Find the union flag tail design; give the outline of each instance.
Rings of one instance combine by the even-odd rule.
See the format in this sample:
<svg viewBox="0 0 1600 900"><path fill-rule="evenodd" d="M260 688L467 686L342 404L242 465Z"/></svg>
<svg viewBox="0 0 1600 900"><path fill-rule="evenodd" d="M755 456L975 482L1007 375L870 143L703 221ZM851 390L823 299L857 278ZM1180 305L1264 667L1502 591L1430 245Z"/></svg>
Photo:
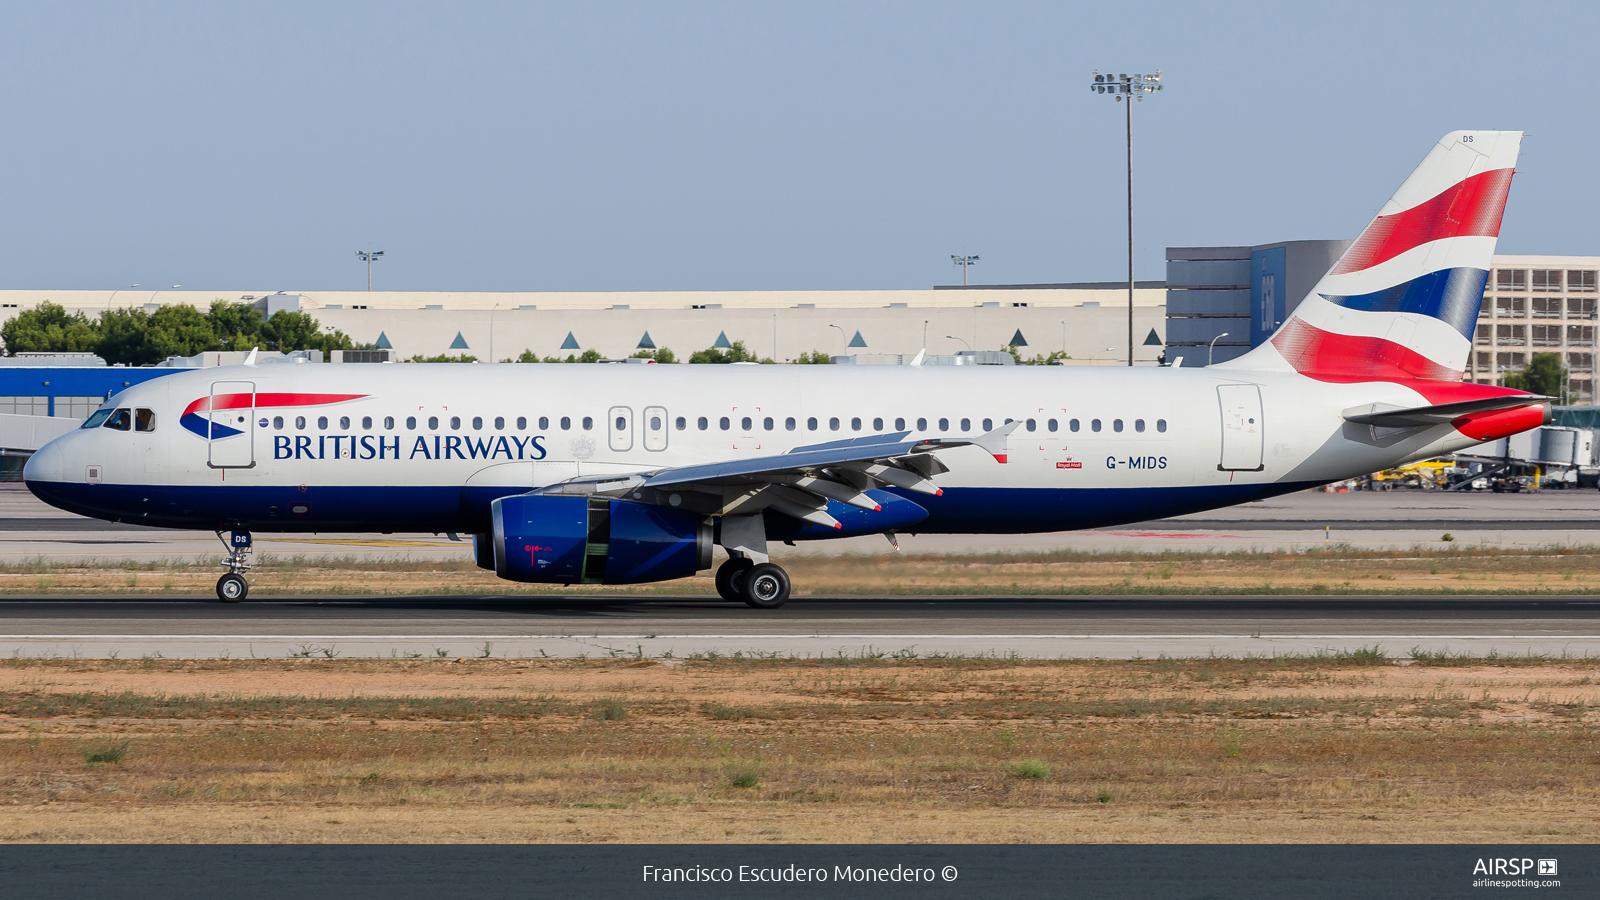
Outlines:
<svg viewBox="0 0 1600 900"><path fill-rule="evenodd" d="M1521 140L1522 132L1456 131L1443 137L1349 248L1268 342L1224 367L1293 370L1318 380L1333 382L1416 380L1459 381L1465 367Z"/></svg>

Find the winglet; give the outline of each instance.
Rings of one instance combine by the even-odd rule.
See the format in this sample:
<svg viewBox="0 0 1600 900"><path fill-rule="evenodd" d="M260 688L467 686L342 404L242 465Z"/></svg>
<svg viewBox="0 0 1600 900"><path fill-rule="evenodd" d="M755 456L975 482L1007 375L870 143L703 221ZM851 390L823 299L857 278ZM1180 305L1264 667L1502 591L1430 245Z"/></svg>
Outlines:
<svg viewBox="0 0 1600 900"><path fill-rule="evenodd" d="M1022 424L1020 420L1011 422L977 437L971 442L993 455L997 463L1004 464L1008 462L1007 445L1007 437Z"/></svg>
<svg viewBox="0 0 1600 900"><path fill-rule="evenodd" d="M922 367L925 353L925 348L922 348L908 365L915 367Z"/></svg>
<svg viewBox="0 0 1600 900"><path fill-rule="evenodd" d="M246 366L254 367L257 363L257 358L259 347L253 347L252 349L242 364Z"/></svg>

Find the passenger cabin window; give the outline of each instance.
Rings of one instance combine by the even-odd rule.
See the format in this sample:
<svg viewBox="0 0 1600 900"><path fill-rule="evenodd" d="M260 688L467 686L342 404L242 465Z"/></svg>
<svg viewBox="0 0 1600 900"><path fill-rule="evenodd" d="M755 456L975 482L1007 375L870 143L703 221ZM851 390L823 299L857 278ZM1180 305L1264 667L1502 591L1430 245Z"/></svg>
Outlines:
<svg viewBox="0 0 1600 900"><path fill-rule="evenodd" d="M916 425L918 431L927 431L927 420L924 418L918 418Z"/></svg>
<svg viewBox="0 0 1600 900"><path fill-rule="evenodd" d="M1145 421L1142 419L1135 419L1134 426L1135 431L1141 433L1145 431Z"/></svg>
<svg viewBox="0 0 1600 900"><path fill-rule="evenodd" d="M680 416L675 419L675 426L676 430L681 431L686 430L687 425L687 421L685 417Z"/></svg>
<svg viewBox="0 0 1600 900"><path fill-rule="evenodd" d="M408 430L415 430L417 426L417 422L416 417L407 417L405 421L405 425Z"/></svg>
<svg viewBox="0 0 1600 900"><path fill-rule="evenodd" d="M971 427L971 420L964 418L960 420L960 431L965 432L970 431Z"/></svg>
<svg viewBox="0 0 1600 900"><path fill-rule="evenodd" d="M386 416L383 420L383 426L385 430L393 430L395 427L395 419L391 416Z"/></svg>
<svg viewBox="0 0 1600 900"><path fill-rule="evenodd" d="M1026 420L1025 425L1027 431L1032 432L1037 430L1037 422L1031 418Z"/></svg>
<svg viewBox="0 0 1600 900"><path fill-rule="evenodd" d="M771 417L765 417L763 420L763 430L770 431L774 430L775 424L775 420Z"/></svg>
<svg viewBox="0 0 1600 900"><path fill-rule="evenodd" d="M1158 419L1156 425L1157 431L1161 433L1165 433L1167 429L1167 422L1163 419Z"/></svg>
<svg viewBox="0 0 1600 900"><path fill-rule="evenodd" d="M373 426L373 419L369 416L364 416L362 419L362 428L365 430L371 430Z"/></svg>
<svg viewBox="0 0 1600 900"><path fill-rule="evenodd" d="M339 426L341 430L348 430L350 427L351 419L347 416L342 416L339 421Z"/></svg>
<svg viewBox="0 0 1600 900"><path fill-rule="evenodd" d="M549 426L549 417L540 416L538 420L538 426L540 430L548 430Z"/></svg>
<svg viewBox="0 0 1600 900"><path fill-rule="evenodd" d="M873 430L880 433L883 429L883 420L880 416L873 419Z"/></svg>
<svg viewBox="0 0 1600 900"><path fill-rule="evenodd" d="M992 419L986 418L982 420L982 429L985 433L993 430L993 424Z"/></svg>
<svg viewBox="0 0 1600 900"><path fill-rule="evenodd" d="M584 430L592 430L593 426L593 421L592 417L586 416L582 420L582 426Z"/></svg>
<svg viewBox="0 0 1600 900"><path fill-rule="evenodd" d="M482 430L483 426L483 421L482 417L476 416L472 420L472 426L473 430Z"/></svg>
<svg viewBox="0 0 1600 900"><path fill-rule="evenodd" d="M1080 421L1074 418L1069 421L1069 430L1072 432L1078 432L1080 429Z"/></svg>
<svg viewBox="0 0 1600 900"><path fill-rule="evenodd" d="M726 431L731 428L731 420L727 417L721 417L719 421L720 430Z"/></svg>
<svg viewBox="0 0 1600 900"><path fill-rule="evenodd" d="M851 427L853 431L860 431L862 427L862 420L858 417L853 417L851 420Z"/></svg>
<svg viewBox="0 0 1600 900"><path fill-rule="evenodd" d="M122 431L130 431L132 423L132 415L130 410L126 408L119 408L106 420L104 427Z"/></svg>
<svg viewBox="0 0 1600 900"><path fill-rule="evenodd" d="M1047 421L1047 430L1053 433L1058 431L1058 421L1053 418Z"/></svg>
<svg viewBox="0 0 1600 900"><path fill-rule="evenodd" d="M325 416L320 416L317 420L317 427L323 430L327 430L329 419Z"/></svg>
<svg viewBox="0 0 1600 900"><path fill-rule="evenodd" d="M840 428L840 420L836 417L830 417L829 422L829 428L833 431L838 431Z"/></svg>
<svg viewBox="0 0 1600 900"><path fill-rule="evenodd" d="M659 431L663 428L663 423L660 416L651 416L649 423L649 427L651 431Z"/></svg>
<svg viewBox="0 0 1600 900"><path fill-rule="evenodd" d="M439 420L437 416L432 416L427 419L428 429L432 431L437 431L439 427Z"/></svg>
<svg viewBox="0 0 1600 900"><path fill-rule="evenodd" d="M517 417L515 424L516 429L520 431L526 430L527 425L527 421L526 417Z"/></svg>
<svg viewBox="0 0 1600 900"><path fill-rule="evenodd" d="M1122 432L1124 427L1123 420L1119 419L1115 419L1113 422L1113 430L1118 433Z"/></svg>
<svg viewBox="0 0 1600 900"><path fill-rule="evenodd" d="M797 424L795 417L789 417L785 419L785 430L792 431L796 430Z"/></svg>
<svg viewBox="0 0 1600 900"><path fill-rule="evenodd" d="M938 427L941 432L948 431L949 429L949 420L944 418L938 419Z"/></svg>
<svg viewBox="0 0 1600 900"><path fill-rule="evenodd" d="M461 426L461 418L458 416L453 416L449 418L451 430L459 430Z"/></svg>
<svg viewBox="0 0 1600 900"><path fill-rule="evenodd" d="M496 430L505 430L505 418L497 416L494 420L494 426Z"/></svg>
<svg viewBox="0 0 1600 900"><path fill-rule="evenodd" d="M894 427L896 431L905 431L905 420L902 418L896 418Z"/></svg>
<svg viewBox="0 0 1600 900"><path fill-rule="evenodd" d="M112 410L98 410L92 414L88 418L80 427L83 428L90 428L101 427L108 417L112 414Z"/></svg>
<svg viewBox="0 0 1600 900"><path fill-rule="evenodd" d="M818 419L814 417L809 417L807 420L807 428L811 431L817 431L819 426Z"/></svg>
<svg viewBox="0 0 1600 900"><path fill-rule="evenodd" d="M743 417L741 421L741 430L747 433L752 430L753 423L751 417Z"/></svg>
<svg viewBox="0 0 1600 900"><path fill-rule="evenodd" d="M276 430L282 430L285 424L283 416L277 416L272 419L272 427Z"/></svg>
<svg viewBox="0 0 1600 900"><path fill-rule="evenodd" d="M295 419L295 428L298 430L305 430L307 423L305 416L297 416Z"/></svg>
<svg viewBox="0 0 1600 900"><path fill-rule="evenodd" d="M708 418L702 416L697 419L697 429L703 431L708 430L709 426L709 422Z"/></svg>
<svg viewBox="0 0 1600 900"><path fill-rule="evenodd" d="M627 416L616 416L614 424L615 430L619 432L627 430ZM659 418L654 421L659 422Z"/></svg>
<svg viewBox="0 0 1600 900"><path fill-rule="evenodd" d="M1102 424L1100 419L1093 419L1090 424L1092 432L1100 432L1102 429Z"/></svg>
<svg viewBox="0 0 1600 900"><path fill-rule="evenodd" d="M570 417L562 416L559 421L560 427L563 430L570 430L571 426L571 421Z"/></svg>

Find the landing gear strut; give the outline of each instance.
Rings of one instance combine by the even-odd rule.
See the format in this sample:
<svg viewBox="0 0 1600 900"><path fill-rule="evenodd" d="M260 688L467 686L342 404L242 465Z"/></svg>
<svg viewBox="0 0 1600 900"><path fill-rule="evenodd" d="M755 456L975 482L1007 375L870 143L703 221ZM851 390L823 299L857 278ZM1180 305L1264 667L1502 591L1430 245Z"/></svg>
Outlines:
<svg viewBox="0 0 1600 900"><path fill-rule="evenodd" d="M252 538L250 532L237 530L231 532L229 539L223 539L220 529L215 534L229 552L221 564L230 570L218 579L216 589L217 597L225 603L237 603L243 601L248 593L249 586L242 574L253 567L248 561L252 548Z"/></svg>
<svg viewBox="0 0 1600 900"><path fill-rule="evenodd" d="M768 556L764 520L760 514L723 518L719 524L718 541L730 553L730 559L719 568L715 578L717 591L724 599L762 609L775 609L787 602L790 592L790 581L785 571L771 562Z"/></svg>

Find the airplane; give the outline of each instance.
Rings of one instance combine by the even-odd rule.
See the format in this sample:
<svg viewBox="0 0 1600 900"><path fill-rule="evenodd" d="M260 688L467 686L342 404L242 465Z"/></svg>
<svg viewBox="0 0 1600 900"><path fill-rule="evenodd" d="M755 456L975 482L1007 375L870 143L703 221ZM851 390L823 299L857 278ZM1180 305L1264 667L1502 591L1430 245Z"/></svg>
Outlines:
<svg viewBox="0 0 1600 900"><path fill-rule="evenodd" d="M294 365L259 362L179 373L132 386L107 400L79 429L48 443L27 462L23 477L33 493L62 510L112 521L215 531L228 551L216 595L226 603L245 600L253 532L424 532L472 535L476 563L510 581L555 584L630 584L684 578L710 568L717 544L729 555L714 577L722 598L770 610L787 602L791 580L769 554L771 544L872 534L1059 532L1156 519L1263 499L1456 451L1548 423L1551 398L1462 380L1522 133L1467 130L1446 134L1271 338L1236 360L1206 367L1134 368L571 364Z"/></svg>

